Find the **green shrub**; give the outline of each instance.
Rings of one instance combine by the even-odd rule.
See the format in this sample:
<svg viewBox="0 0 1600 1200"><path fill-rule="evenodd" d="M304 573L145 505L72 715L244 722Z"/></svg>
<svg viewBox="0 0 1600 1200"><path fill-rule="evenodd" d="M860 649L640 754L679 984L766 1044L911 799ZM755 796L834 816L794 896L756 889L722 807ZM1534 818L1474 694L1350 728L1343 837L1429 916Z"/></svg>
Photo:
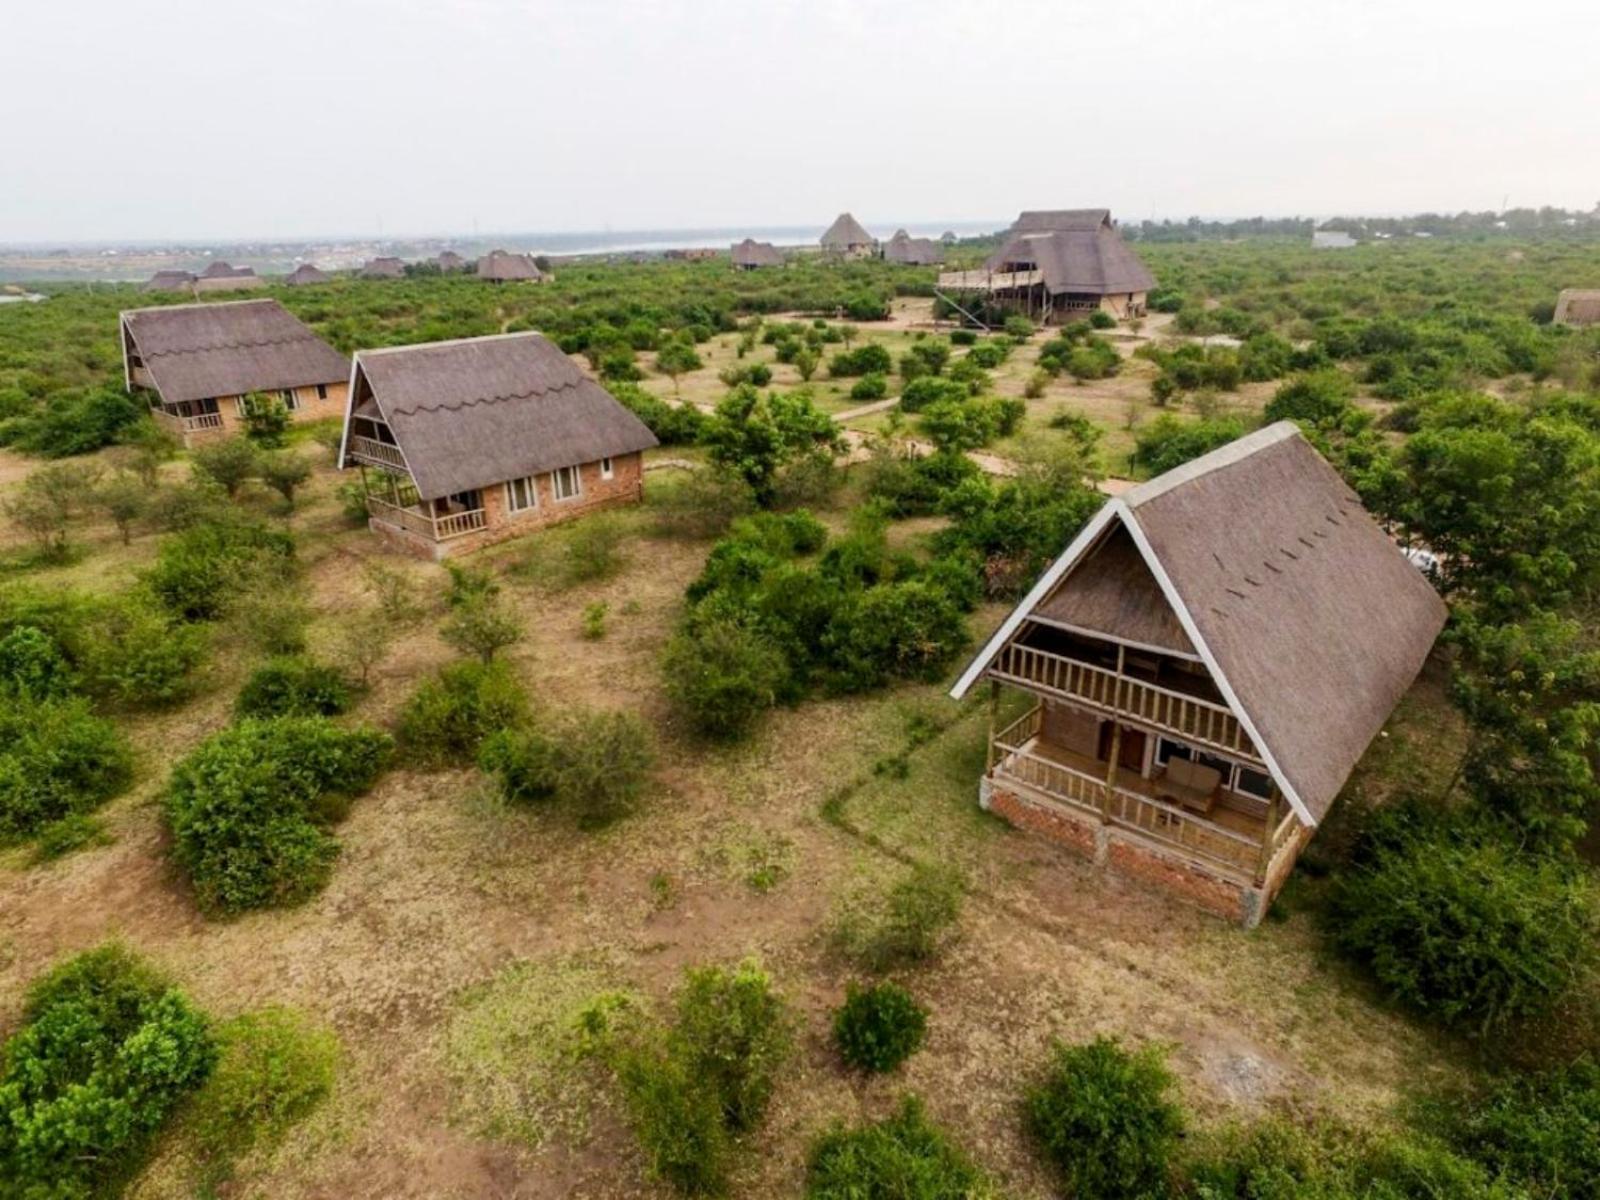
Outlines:
<svg viewBox="0 0 1600 1200"><path fill-rule="evenodd" d="M566 714L549 729L504 729L484 740L478 757L482 769L496 777L505 799L515 803L550 801L572 810L582 826L602 826L633 809L648 780L655 757L649 728L636 716L622 712L591 712Z"/></svg>
<svg viewBox="0 0 1600 1200"><path fill-rule="evenodd" d="M945 1133L927 1120L923 1107L915 1097L906 1096L897 1114L879 1122L854 1129L836 1126L815 1141L809 1158L805 1195L810 1200L993 1200L999 1193L963 1151Z"/></svg>
<svg viewBox="0 0 1600 1200"><path fill-rule="evenodd" d="M959 919L964 893L964 882L959 871L947 865L918 864L865 912L849 911L835 931L835 940L840 949L870 970L879 971L926 962L937 956Z"/></svg>
<svg viewBox="0 0 1600 1200"><path fill-rule="evenodd" d="M970 329L955 329L948 335L951 343L958 346L972 346L978 341L977 331Z"/></svg>
<svg viewBox="0 0 1600 1200"><path fill-rule="evenodd" d="M968 457L960 453L940 452L929 455L902 455L886 447L869 462L866 483L866 494L886 506L891 515L898 517L929 515L938 511L945 497L966 480L980 474L980 468Z"/></svg>
<svg viewBox="0 0 1600 1200"><path fill-rule="evenodd" d="M56 397L19 421L8 441L24 453L46 458L61 458L89 453L134 435L141 422L146 420L144 403L118 386L105 386L92 390Z"/></svg>
<svg viewBox="0 0 1600 1200"><path fill-rule="evenodd" d="M597 641L603 639L607 630L607 620L609 613L609 604L604 601L596 601L588 604L583 608L580 629L585 640Z"/></svg>
<svg viewBox="0 0 1600 1200"><path fill-rule="evenodd" d="M289 412L281 398L275 394L261 393L250 393L243 398L245 434L250 441L261 447L276 448L283 445L289 424Z"/></svg>
<svg viewBox="0 0 1600 1200"><path fill-rule="evenodd" d="M1446 1026L1489 1033L1550 1012L1595 976L1600 913L1593 884L1577 869L1561 861L1535 857L1503 842L1496 834L1441 828L1417 815L1418 828L1401 829L1398 817L1365 848L1360 864L1338 876L1325 908L1325 924L1334 946L1369 969L1388 995Z"/></svg>
<svg viewBox="0 0 1600 1200"><path fill-rule="evenodd" d="M17 698L41 699L64 696L73 690L75 681L72 669L54 639L37 627L29 625L17 625L0 638L0 694Z"/></svg>
<svg viewBox="0 0 1600 1200"><path fill-rule="evenodd" d="M834 1013L834 1037L844 1061L851 1066L870 1072L884 1072L894 1069L920 1047L925 1037L927 1012L906 989L894 983L881 982L862 989L852 983L848 987L845 1003Z"/></svg>
<svg viewBox="0 0 1600 1200"><path fill-rule="evenodd" d="M258 451L250 441L239 437L230 437L200 444L191 451L192 464L196 472L219 487L230 498L235 496L244 483L255 476L259 464Z"/></svg>
<svg viewBox="0 0 1600 1200"><path fill-rule="evenodd" d="M301 656L285 656L272 659L254 671L241 690L235 704L236 717L331 716L346 712L351 702L350 687L339 670Z"/></svg>
<svg viewBox="0 0 1600 1200"><path fill-rule="evenodd" d="M1006 335L1018 341L1024 341L1031 337L1035 329L1034 323L1028 318L1020 314L1011 314L1005 318L1002 328Z"/></svg>
<svg viewBox="0 0 1600 1200"><path fill-rule="evenodd" d="M634 383L616 383L607 390L647 426L662 445L692 444L697 441L705 419L704 414L692 404L672 405Z"/></svg>
<svg viewBox="0 0 1600 1200"><path fill-rule="evenodd" d="M607 578L615 574L625 564L622 549L624 530L620 522L613 515L601 514L576 522L566 537L563 577L569 586Z"/></svg>
<svg viewBox="0 0 1600 1200"><path fill-rule="evenodd" d="M663 673L668 697L697 733L716 739L735 739L747 733L766 709L775 704L788 669L781 652L762 636L732 620L712 620L678 632L669 642L663 660Z"/></svg>
<svg viewBox="0 0 1600 1200"><path fill-rule="evenodd" d="M1089 323L1094 330L1114 328L1117 322L1115 317L1110 313L1102 309L1097 309L1089 315Z"/></svg>
<svg viewBox="0 0 1600 1200"><path fill-rule="evenodd" d="M1298 376L1280 386L1263 411L1268 422L1288 419L1313 423L1335 420L1346 411L1355 392L1354 384L1347 375L1335 368L1328 369Z"/></svg>
<svg viewBox="0 0 1600 1200"><path fill-rule="evenodd" d="M332 1090L340 1053L336 1035L289 1008L267 1008L233 1018L218 1030L219 1055L216 1066L194 1100L191 1116L200 1144L212 1155L232 1157L260 1144L275 1145L288 1130L315 1110Z"/></svg>
<svg viewBox="0 0 1600 1200"><path fill-rule="evenodd" d="M1028 1092L1026 1103L1028 1129L1060 1172L1068 1195L1123 1200L1166 1195L1170 1160L1182 1130L1181 1111L1168 1095L1175 1083L1160 1051L1151 1046L1132 1053L1105 1037L1079 1045L1056 1044L1046 1078Z"/></svg>
<svg viewBox="0 0 1600 1200"><path fill-rule="evenodd" d="M33 851L33 863L51 862L87 847L109 845L114 840L98 818L79 813L72 813L40 828L35 839Z"/></svg>
<svg viewBox="0 0 1600 1200"><path fill-rule="evenodd" d="M70 816L90 813L127 788L132 778L132 756L125 740L113 724L93 714L82 699L33 700L14 696L0 702L0 844L30 837L44 827Z"/></svg>
<svg viewBox="0 0 1600 1200"><path fill-rule="evenodd" d="M1243 426L1236 419L1226 418L1188 422L1182 420L1169 413L1164 413L1137 432L1135 448L1130 458L1133 464L1152 475L1159 475L1237 439L1244 434Z"/></svg>
<svg viewBox="0 0 1600 1200"><path fill-rule="evenodd" d="M911 380L902 390L899 407L902 412L918 413L942 401L962 403L968 399L968 389L958 381L932 376L924 376Z"/></svg>
<svg viewBox="0 0 1600 1200"><path fill-rule="evenodd" d="M423 682L408 701L399 718L397 738L411 760L427 766L468 763L474 761L483 740L500 730L519 726L526 721L528 706L526 694L508 666L502 662L487 664L465 660L445 667L432 679Z"/></svg>
<svg viewBox="0 0 1600 1200"><path fill-rule="evenodd" d="M656 531L664 535L700 539L720 536L733 520L754 508L754 492L737 473L729 470L702 470L679 474L669 488L653 486L649 495L649 503L656 515Z"/></svg>
<svg viewBox="0 0 1600 1200"><path fill-rule="evenodd" d="M674 1037L692 1076L706 1083L719 1099L725 1124L734 1132L753 1130L765 1113L779 1073L793 1048L794 1027L786 1002L773 989L770 977L755 961L745 961L732 970L713 966L688 969L678 1000Z"/></svg>
<svg viewBox="0 0 1600 1200"><path fill-rule="evenodd" d="M173 857L192 883L199 904L206 912L232 914L254 908L295 904L323 888L339 846L327 829L342 817L348 800L370 789L386 762L393 744L386 735L370 730L345 731L318 717L245 720L214 735L175 765L164 798L164 813L173 837Z"/></svg>
<svg viewBox="0 0 1600 1200"><path fill-rule="evenodd" d="M716 1195L725 1191L731 1146L718 1097L681 1057L660 1046L648 1045L630 1047L621 1052L615 1067L632 1126L648 1159L652 1174L687 1195Z"/></svg>
<svg viewBox="0 0 1600 1200"><path fill-rule="evenodd" d="M1527 1075L1507 1075L1478 1092L1449 1104L1443 1123L1443 1136L1461 1152L1485 1166L1493 1176L1514 1180L1532 1195L1557 1200L1573 1200L1600 1195L1600 1066L1587 1057L1562 1067Z"/></svg>
<svg viewBox="0 0 1600 1200"><path fill-rule="evenodd" d="M227 518L195 524L163 539L154 565L145 575L145 584L169 614L186 621L214 620L222 615L227 602L250 576L262 570L285 569L294 552L291 535L247 520Z"/></svg>
<svg viewBox="0 0 1600 1200"><path fill-rule="evenodd" d="M498 652L522 640L525 631L521 619L495 587L472 591L458 596L452 593L449 615L440 630L441 636L449 645L464 653L475 654L483 665L491 664Z"/></svg>
<svg viewBox="0 0 1600 1200"><path fill-rule="evenodd" d="M206 628L181 623L159 608L143 591L92 603L78 632L76 652L81 672L81 687L88 693L105 701L134 708L151 708L169 705L188 698L193 692L196 674L204 660L210 637Z"/></svg>
<svg viewBox="0 0 1600 1200"><path fill-rule="evenodd" d="M77 1200L119 1192L177 1106L210 1072L216 1054L203 1018L176 989L125 950L111 944L82 954L55 968L29 990L20 1027L0 1050L0 1193L30 1200Z"/></svg>
<svg viewBox="0 0 1600 1200"><path fill-rule="evenodd" d="M887 376L893 369L894 365L890 352L882 345L875 343L865 343L851 350L837 353L828 361L829 374L833 377L848 377L875 374Z"/></svg>
<svg viewBox="0 0 1600 1200"><path fill-rule="evenodd" d="M887 377L878 373L870 373L859 378L852 386L849 394L852 400L862 402L876 401L885 398L888 392Z"/></svg>

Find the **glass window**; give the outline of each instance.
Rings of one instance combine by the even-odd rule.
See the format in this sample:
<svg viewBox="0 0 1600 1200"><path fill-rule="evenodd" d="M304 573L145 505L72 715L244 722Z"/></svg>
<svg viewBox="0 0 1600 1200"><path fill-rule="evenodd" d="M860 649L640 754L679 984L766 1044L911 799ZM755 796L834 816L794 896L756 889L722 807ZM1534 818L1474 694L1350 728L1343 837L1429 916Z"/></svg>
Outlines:
<svg viewBox="0 0 1600 1200"><path fill-rule="evenodd" d="M1187 745L1164 738L1158 738L1155 755L1157 763L1164 764L1175 758L1186 759L1192 757L1192 751Z"/></svg>
<svg viewBox="0 0 1600 1200"><path fill-rule="evenodd" d="M556 500L567 500L577 497L581 490L579 471L576 466L559 468L551 474L553 495Z"/></svg>
<svg viewBox="0 0 1600 1200"><path fill-rule="evenodd" d="M506 484L508 509L514 513L537 507L537 492L535 478L529 477L510 481Z"/></svg>
<svg viewBox="0 0 1600 1200"><path fill-rule="evenodd" d="M280 391L281 399L287 411L296 411L300 405L297 392L293 389L284 389Z"/></svg>
<svg viewBox="0 0 1600 1200"><path fill-rule="evenodd" d="M601 470L602 478L608 480L612 479L614 475L614 467L613 458L606 457L601 460Z"/></svg>
<svg viewBox="0 0 1600 1200"><path fill-rule="evenodd" d="M1270 776L1241 765L1237 769L1237 776L1234 789L1238 792L1265 800L1271 800L1273 783Z"/></svg>
<svg viewBox="0 0 1600 1200"><path fill-rule="evenodd" d="M328 389L326 384L316 384L317 399L324 400L328 398Z"/></svg>

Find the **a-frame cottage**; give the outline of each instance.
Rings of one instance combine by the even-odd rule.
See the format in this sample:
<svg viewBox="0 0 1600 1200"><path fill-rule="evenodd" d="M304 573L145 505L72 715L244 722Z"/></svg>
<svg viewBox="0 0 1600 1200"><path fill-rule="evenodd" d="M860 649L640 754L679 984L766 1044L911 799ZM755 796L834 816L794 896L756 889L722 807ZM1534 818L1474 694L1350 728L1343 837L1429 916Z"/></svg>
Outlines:
<svg viewBox="0 0 1600 1200"><path fill-rule="evenodd" d="M991 682L991 743L979 797L982 806L1121 872L1156 884L1249 927L1259 921L1361 755L1417 676L1446 618L1444 603L1292 423L1281 421L1111 499L1046 571L963 673L951 694L959 700L982 679ZM1023 716L996 728L1001 686L1019 689L1034 701Z"/></svg>
<svg viewBox="0 0 1600 1200"><path fill-rule="evenodd" d="M643 452L658 442L639 418L588 377L546 337L528 332L361 351L355 354L339 466L360 469L372 530L407 552L435 560L455 555L588 512L642 499Z"/></svg>
<svg viewBox="0 0 1600 1200"><path fill-rule="evenodd" d="M127 390L146 391L155 421L188 444L243 432L252 395L277 399L295 422L337 417L344 409L350 362L273 299L258 300L170 305L122 311L119 320Z"/></svg>

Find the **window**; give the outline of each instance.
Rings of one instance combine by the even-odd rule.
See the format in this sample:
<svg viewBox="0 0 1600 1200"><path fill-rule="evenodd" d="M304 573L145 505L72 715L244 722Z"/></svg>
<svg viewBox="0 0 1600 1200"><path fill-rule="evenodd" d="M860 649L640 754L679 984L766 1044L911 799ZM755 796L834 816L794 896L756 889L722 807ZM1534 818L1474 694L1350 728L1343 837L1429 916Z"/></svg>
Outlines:
<svg viewBox="0 0 1600 1200"><path fill-rule="evenodd" d="M1224 787L1233 792L1268 802L1272 799L1273 781L1269 775L1246 766L1196 749L1164 737L1158 737L1154 757L1157 764L1164 765L1174 759L1190 759L1217 770L1221 776Z"/></svg>
<svg viewBox="0 0 1600 1200"><path fill-rule="evenodd" d="M600 462L602 479L607 480L611 480L614 476L614 466L613 459L609 457L604 457Z"/></svg>
<svg viewBox="0 0 1600 1200"><path fill-rule="evenodd" d="M554 497L557 501L569 500L578 497L581 493L581 487L579 469L575 466L569 466L551 472L552 490Z"/></svg>
<svg viewBox="0 0 1600 1200"><path fill-rule="evenodd" d="M1237 767L1234 790L1263 800L1270 800L1272 795L1272 781L1270 776L1241 765Z"/></svg>
<svg viewBox="0 0 1600 1200"><path fill-rule="evenodd" d="M282 389L279 394L286 411L292 412L297 410L300 406L298 395L295 389Z"/></svg>
<svg viewBox="0 0 1600 1200"><path fill-rule="evenodd" d="M246 395L241 395L234 398L235 407L238 415L242 418L249 416L249 408Z"/></svg>
<svg viewBox="0 0 1600 1200"><path fill-rule="evenodd" d="M537 493L536 482L533 477L510 480L506 483L507 505L510 512L515 513L526 511L537 507Z"/></svg>
<svg viewBox="0 0 1600 1200"><path fill-rule="evenodd" d="M319 384L315 386L318 400L324 400L328 398L328 388L326 384Z"/></svg>

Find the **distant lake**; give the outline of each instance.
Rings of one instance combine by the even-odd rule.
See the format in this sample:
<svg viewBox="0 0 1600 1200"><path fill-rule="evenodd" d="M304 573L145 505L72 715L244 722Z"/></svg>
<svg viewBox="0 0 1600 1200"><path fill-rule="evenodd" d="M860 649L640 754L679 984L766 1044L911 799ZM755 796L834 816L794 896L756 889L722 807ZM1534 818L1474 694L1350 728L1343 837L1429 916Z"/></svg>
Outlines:
<svg viewBox="0 0 1600 1200"><path fill-rule="evenodd" d="M40 302L46 299L46 295L35 293L25 293L20 295L6 294L0 294L0 303Z"/></svg>

